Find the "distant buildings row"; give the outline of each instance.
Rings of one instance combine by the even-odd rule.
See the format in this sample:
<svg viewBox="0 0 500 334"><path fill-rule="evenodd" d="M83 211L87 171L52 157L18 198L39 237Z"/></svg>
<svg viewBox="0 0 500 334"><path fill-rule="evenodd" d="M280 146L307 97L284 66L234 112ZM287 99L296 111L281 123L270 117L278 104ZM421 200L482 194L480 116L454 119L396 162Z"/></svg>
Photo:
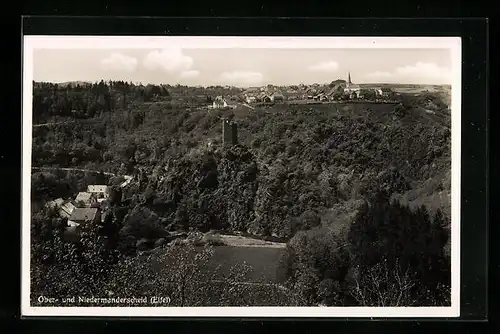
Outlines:
<svg viewBox="0 0 500 334"><path fill-rule="evenodd" d="M348 73L347 81L339 80L328 87L317 84L307 86L302 84L297 86L286 89L284 95L278 88L274 87L251 88L247 89L244 96L245 100L248 104L263 102L281 102L285 100L309 100L324 101L335 100L344 97L351 99L360 99L365 98L365 94L369 92L378 99L390 98L392 93L392 89L380 87L363 87L352 82L350 73Z"/></svg>
<svg viewBox="0 0 500 334"><path fill-rule="evenodd" d="M284 102L285 98L284 94L278 93L269 94L265 92L261 92L257 94L246 93L245 97L245 101L249 104L261 102L268 103L277 103Z"/></svg>
<svg viewBox="0 0 500 334"><path fill-rule="evenodd" d="M342 80L335 81L327 87L317 84L307 86L302 84L297 86L291 86L287 88L280 88L270 85L266 87L253 87L246 89L243 95L235 96L217 96L209 107L215 109L226 109L233 108L236 106L227 102L230 100L244 102L248 104L263 103L281 103L287 100L291 101L298 100L311 100L324 102L345 99L363 99L367 98L380 99L390 99L393 93L391 89L383 87L367 87L352 83L350 72L346 81Z"/></svg>
<svg viewBox="0 0 500 334"><path fill-rule="evenodd" d="M367 91L373 91L376 97L380 98L384 98L384 97L388 98L393 91L388 88L382 88L378 87L374 88L364 88L357 84L353 84L351 80L351 76L348 72L348 79L346 83L346 87L344 89L344 94L348 95L352 99L360 98L364 98L363 93Z"/></svg>

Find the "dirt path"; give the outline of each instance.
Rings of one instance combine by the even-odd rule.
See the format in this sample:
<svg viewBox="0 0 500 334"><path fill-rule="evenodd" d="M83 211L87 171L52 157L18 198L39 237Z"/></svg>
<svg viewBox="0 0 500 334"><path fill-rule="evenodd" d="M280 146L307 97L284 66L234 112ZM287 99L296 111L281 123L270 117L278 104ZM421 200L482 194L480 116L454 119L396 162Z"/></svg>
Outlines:
<svg viewBox="0 0 500 334"><path fill-rule="evenodd" d="M252 110L255 110L255 108L245 103L237 103L240 105L248 108Z"/></svg>
<svg viewBox="0 0 500 334"><path fill-rule="evenodd" d="M126 180L119 186L123 187L129 184L133 178L133 176L127 175L119 175L114 173L98 171L96 170L83 169L75 168L52 167L32 167L33 170L56 170L71 171L75 171L87 173L103 173L104 175L111 176L123 176Z"/></svg>
<svg viewBox="0 0 500 334"><path fill-rule="evenodd" d="M286 248L286 243L273 242L241 236L233 235L219 235L224 243L225 246L242 247L253 247L276 248Z"/></svg>
<svg viewBox="0 0 500 334"><path fill-rule="evenodd" d="M57 122L47 123L37 124L33 124L33 127L51 126L62 124L67 124L75 122L73 121L67 121L65 122Z"/></svg>

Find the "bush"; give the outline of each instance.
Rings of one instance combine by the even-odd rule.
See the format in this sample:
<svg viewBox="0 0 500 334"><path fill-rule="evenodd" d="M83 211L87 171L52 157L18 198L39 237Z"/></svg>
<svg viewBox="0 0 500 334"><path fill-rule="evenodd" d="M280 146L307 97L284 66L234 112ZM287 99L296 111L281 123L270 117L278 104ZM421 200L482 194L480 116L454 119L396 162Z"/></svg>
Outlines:
<svg viewBox="0 0 500 334"><path fill-rule="evenodd" d="M450 284L451 272L449 259L444 253L444 246L448 239L444 227L447 223L444 217L439 211L432 220L423 208L413 211L396 203L390 203L383 194L378 194L360 208L345 238L329 227L317 227L307 231L300 231L290 240L280 264L279 279L287 284L291 290L300 296L301 304L310 306L319 304L334 305L393 306L424 306L447 305L450 296L445 293Z"/></svg>
<svg viewBox="0 0 500 334"><path fill-rule="evenodd" d="M379 280L388 284L388 278L380 276L392 272L400 275L391 278L400 280L403 276L409 282L413 282L411 288L404 292L415 305L428 305L434 302L443 303L444 299L436 293L436 289L439 284L449 286L451 278L451 269L449 260L444 252L444 247L448 239L448 233L445 229L444 216L439 212L432 220L424 206L414 211L396 202L390 202L387 195L378 194L361 208L349 231L348 238L353 256L351 266L359 270L359 277L368 277L374 285ZM428 296L427 291L432 291L433 295ZM391 291L392 287L386 290Z"/></svg>

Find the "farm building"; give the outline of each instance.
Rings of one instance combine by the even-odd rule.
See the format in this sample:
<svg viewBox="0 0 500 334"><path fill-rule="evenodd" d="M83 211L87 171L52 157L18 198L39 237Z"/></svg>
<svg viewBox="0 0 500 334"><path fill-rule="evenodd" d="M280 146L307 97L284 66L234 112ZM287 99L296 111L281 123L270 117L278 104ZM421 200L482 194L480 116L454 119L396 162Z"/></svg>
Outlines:
<svg viewBox="0 0 500 334"><path fill-rule="evenodd" d="M88 223L96 223L100 222L101 218L100 211L98 208L75 208L72 213L68 220L68 226L77 226Z"/></svg>

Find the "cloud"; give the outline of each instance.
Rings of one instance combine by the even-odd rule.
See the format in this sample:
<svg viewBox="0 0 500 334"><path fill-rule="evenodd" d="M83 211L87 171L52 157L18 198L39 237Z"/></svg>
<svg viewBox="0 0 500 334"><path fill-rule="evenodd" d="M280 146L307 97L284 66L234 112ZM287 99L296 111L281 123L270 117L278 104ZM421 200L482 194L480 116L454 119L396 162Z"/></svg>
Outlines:
<svg viewBox="0 0 500 334"><path fill-rule="evenodd" d="M439 66L435 63L417 62L416 64L398 67L393 72L377 71L366 74L366 78L373 81L386 81L404 83L427 84L447 84L451 83L451 72L449 68Z"/></svg>
<svg viewBox="0 0 500 334"><path fill-rule="evenodd" d="M167 72L171 73L180 72L185 72L190 70L193 64L193 59L190 57L183 54L181 49L175 48L167 48L169 49L157 50L151 52L144 58L143 63L144 67L150 70L155 70L162 69Z"/></svg>
<svg viewBox="0 0 500 334"><path fill-rule="evenodd" d="M262 73L249 71L235 71L231 72L225 72L221 74L221 78L225 84L240 85L247 85L258 84L262 82L263 78Z"/></svg>
<svg viewBox="0 0 500 334"><path fill-rule="evenodd" d="M118 53L113 53L105 58L101 60L101 67L106 70L122 71L133 72L137 67L138 62L136 58L128 56Z"/></svg>
<svg viewBox="0 0 500 334"><path fill-rule="evenodd" d="M189 70L181 73L180 76L183 78L193 78L199 76L200 72L196 70Z"/></svg>
<svg viewBox="0 0 500 334"><path fill-rule="evenodd" d="M335 72L337 71L339 66L337 62L333 61L325 61L327 62L322 62L315 65L310 66L307 68L311 71L331 72Z"/></svg>
<svg viewBox="0 0 500 334"><path fill-rule="evenodd" d="M393 73L381 71L377 71L369 73L365 76L368 78L377 80L380 79L387 79L393 77Z"/></svg>
<svg viewBox="0 0 500 334"><path fill-rule="evenodd" d="M398 67L396 70L397 73L404 76L412 76L431 79L438 80L450 81L451 77L451 71L447 68L439 66L433 63L418 62L414 65L406 66L402 67Z"/></svg>

